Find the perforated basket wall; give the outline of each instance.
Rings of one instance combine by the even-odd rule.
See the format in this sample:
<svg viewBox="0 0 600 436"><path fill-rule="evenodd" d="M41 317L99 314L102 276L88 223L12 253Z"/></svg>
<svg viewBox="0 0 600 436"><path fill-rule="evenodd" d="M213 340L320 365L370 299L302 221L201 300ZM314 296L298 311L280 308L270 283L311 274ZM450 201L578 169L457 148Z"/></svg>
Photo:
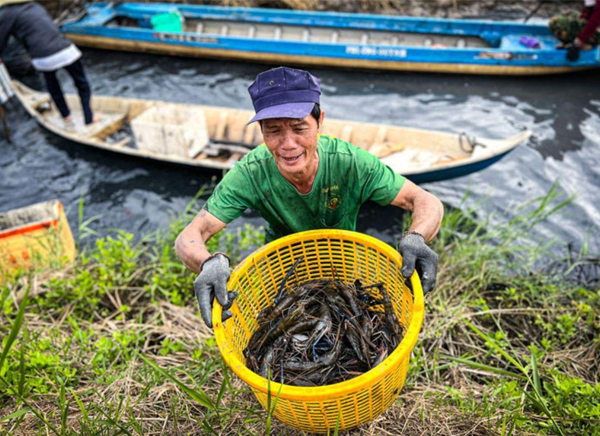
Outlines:
<svg viewBox="0 0 600 436"><path fill-rule="evenodd" d="M223 325L221 321L222 308L216 303L213 312L213 323L217 342L226 363L243 380L249 385L261 404L266 408L270 389L273 401L278 397L274 412L275 417L286 424L308 432L325 433L336 428L338 421L340 430L347 430L370 422L388 408L400 392L407 374L410 354L415 344L423 322L423 297L420 283L416 273L411 279L413 293L408 289L400 272L401 258L398 252L388 245L374 238L360 233L336 230L319 230L299 233L274 241L253 253L240 264L232 274L228 286L240 293L232 307L233 317ZM399 322L404 326L406 333L401 343L385 361L365 374L344 382L320 387L297 387L271 382L249 370L245 365L243 351L257 326L256 317L266 307L271 305L286 274L300 256L304 257L290 279L302 283L309 280L334 276L349 283L359 278L364 285L384 282L392 300Z"/></svg>

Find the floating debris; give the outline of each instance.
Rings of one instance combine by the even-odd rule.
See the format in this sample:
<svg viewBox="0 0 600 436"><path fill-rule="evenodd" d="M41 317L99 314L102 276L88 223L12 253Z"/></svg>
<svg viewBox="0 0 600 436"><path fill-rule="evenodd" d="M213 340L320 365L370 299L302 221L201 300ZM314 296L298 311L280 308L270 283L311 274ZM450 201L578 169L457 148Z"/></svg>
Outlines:
<svg viewBox="0 0 600 436"><path fill-rule="evenodd" d="M288 385L303 386L320 386L341 382L360 375L383 362L401 341L405 331L398 321L388 294L382 282L364 287L358 279L351 285L334 278L313 280L283 292L289 272L282 284L274 304L264 309L258 316L259 327L251 338L244 352L248 367L256 373Z"/></svg>

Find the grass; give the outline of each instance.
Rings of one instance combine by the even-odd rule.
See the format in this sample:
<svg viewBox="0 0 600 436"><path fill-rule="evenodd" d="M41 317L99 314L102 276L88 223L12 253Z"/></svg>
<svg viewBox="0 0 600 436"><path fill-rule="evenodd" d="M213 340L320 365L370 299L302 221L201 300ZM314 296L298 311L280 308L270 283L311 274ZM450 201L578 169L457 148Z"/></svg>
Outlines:
<svg viewBox="0 0 600 436"><path fill-rule="evenodd" d="M80 253L77 263L58 271L19 276L0 289L0 435L114 435L193 434L224 435L298 435L297 431L283 426L258 404L248 388L224 365L210 330L201 323L192 291L193 276L179 263L172 248L175 236L196 212L191 206L166 231L143 236L138 243L132 235L123 232L97 239ZM552 267L552 274L543 274L544 265L557 262L550 258L551 248L561 242L532 240L524 237L536 224L559 211L567 203L554 188L547 195L522 206L516 218L506 221L492 217L479 219L476 210L448 210L435 248L441 256L438 286L428 297L425 324L413 356L407 382L396 403L376 421L349 434L460 435L600 435L600 291L567 279L579 262L574 258L560 270ZM247 226L235 232L222 232L210 241L209 249L227 252L235 264L243 254L263 243L263 230ZM80 212L83 241L93 235ZM278 398L270 398L271 409Z"/></svg>

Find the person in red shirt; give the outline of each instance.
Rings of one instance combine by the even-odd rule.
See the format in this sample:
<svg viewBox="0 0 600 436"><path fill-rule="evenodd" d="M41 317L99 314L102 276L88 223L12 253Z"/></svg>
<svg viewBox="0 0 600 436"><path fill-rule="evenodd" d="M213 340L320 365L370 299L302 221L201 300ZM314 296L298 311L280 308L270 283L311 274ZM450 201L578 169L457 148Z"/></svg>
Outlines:
<svg viewBox="0 0 600 436"><path fill-rule="evenodd" d="M585 5L580 14L580 19L586 20L586 23L582 30L574 40L571 46L567 50L567 59L571 61L576 61L579 59L580 51L583 49L591 49L592 45L587 43L590 41L591 37L595 35L597 30L600 25L600 0L586 0Z"/></svg>

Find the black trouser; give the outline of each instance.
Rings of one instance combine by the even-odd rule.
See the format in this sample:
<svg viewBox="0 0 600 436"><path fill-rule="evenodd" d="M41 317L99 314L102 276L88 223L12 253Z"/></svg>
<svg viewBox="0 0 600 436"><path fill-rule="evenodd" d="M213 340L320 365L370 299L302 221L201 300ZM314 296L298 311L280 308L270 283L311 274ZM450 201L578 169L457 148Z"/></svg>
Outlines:
<svg viewBox="0 0 600 436"><path fill-rule="evenodd" d="M90 124L93 120L93 115L90 107L91 91L89 83L86 77L81 59L72 64L64 67L73 79L79 94L86 124ZM61 114L64 119L71 114L66 102L61 88L56 76L56 70L49 72L44 72L44 75L48 91Z"/></svg>

